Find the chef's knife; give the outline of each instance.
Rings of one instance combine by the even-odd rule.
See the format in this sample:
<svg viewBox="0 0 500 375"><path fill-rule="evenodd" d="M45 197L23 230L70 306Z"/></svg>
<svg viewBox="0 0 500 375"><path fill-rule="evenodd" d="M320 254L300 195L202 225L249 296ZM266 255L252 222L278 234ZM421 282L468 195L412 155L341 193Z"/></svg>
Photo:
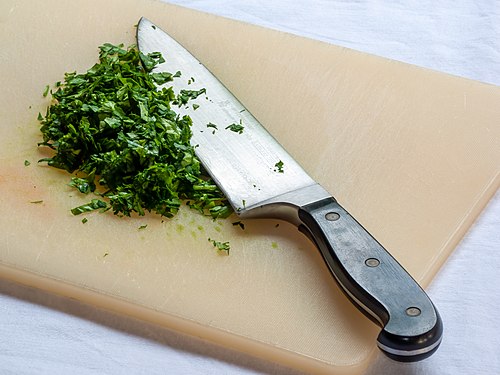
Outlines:
<svg viewBox="0 0 500 375"><path fill-rule="evenodd" d="M242 218L272 217L286 220L294 224L317 245L330 271L349 299L363 312L383 328L377 339L377 346L392 359L408 362L424 359L436 351L441 341L443 328L439 314L430 299L418 284L390 254L322 187L311 178L300 166L228 90L225 86L182 46L149 20L142 18L137 26L137 42L141 53L160 52L166 61L156 66L155 71L184 72L188 77L176 78L176 88L197 91L205 88L207 94L199 95L193 103L180 108L181 114L188 114L192 119L192 144L196 146L196 153L205 168L226 196L237 214ZM241 131L231 131L231 125L241 125L235 128Z"/></svg>

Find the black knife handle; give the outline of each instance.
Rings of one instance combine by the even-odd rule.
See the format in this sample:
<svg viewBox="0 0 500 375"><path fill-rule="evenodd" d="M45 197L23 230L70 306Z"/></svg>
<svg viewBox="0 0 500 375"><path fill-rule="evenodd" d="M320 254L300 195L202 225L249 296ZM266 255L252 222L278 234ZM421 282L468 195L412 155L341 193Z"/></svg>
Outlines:
<svg viewBox="0 0 500 375"><path fill-rule="evenodd" d="M441 319L431 300L419 285L393 257L343 208L332 197L299 208L299 217L302 223L298 228L305 233L315 242L331 272L346 294L362 312L381 326L382 330L377 339L378 347L389 357L398 361L411 362L422 360L435 352L440 344L443 330Z"/></svg>

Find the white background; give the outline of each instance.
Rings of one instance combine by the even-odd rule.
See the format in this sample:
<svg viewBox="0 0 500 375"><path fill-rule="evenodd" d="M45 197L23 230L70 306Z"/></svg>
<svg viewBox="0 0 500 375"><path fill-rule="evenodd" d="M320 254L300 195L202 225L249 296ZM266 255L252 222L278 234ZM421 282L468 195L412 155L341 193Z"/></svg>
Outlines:
<svg viewBox="0 0 500 375"><path fill-rule="evenodd" d="M289 369L148 324L106 312L78 302L0 280L0 374L296 374ZM188 1L173 0L173 3L308 37L500 86L500 1L491 1L299 1L295 0L265 1L196 0ZM384 374L412 375L421 374L457 375L464 374L500 374L500 318L497 310L500 304L500 193L495 197L444 266L428 289L429 294L439 309L445 324L444 342L436 354L425 361L413 364L402 364L391 361L380 355L368 370L367 375Z"/></svg>

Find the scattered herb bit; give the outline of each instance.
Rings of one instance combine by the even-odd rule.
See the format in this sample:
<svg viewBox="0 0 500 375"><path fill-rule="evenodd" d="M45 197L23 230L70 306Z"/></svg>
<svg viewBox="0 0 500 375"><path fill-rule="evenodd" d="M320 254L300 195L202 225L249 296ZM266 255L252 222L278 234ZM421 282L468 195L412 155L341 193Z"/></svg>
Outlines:
<svg viewBox="0 0 500 375"><path fill-rule="evenodd" d="M108 208L107 204L103 201L98 199L93 199L88 203L71 209L71 213L74 215L78 215L84 213L84 212L88 212L100 209L104 210Z"/></svg>
<svg viewBox="0 0 500 375"><path fill-rule="evenodd" d="M193 104L192 108L193 106L193 110L195 110L199 108L199 105L195 103L196 104Z"/></svg>
<svg viewBox="0 0 500 375"><path fill-rule="evenodd" d="M246 111L246 110L244 107L243 109L239 111L241 113Z"/></svg>
<svg viewBox="0 0 500 375"><path fill-rule="evenodd" d="M271 247L274 249L278 249L278 243L273 241L271 244Z"/></svg>
<svg viewBox="0 0 500 375"><path fill-rule="evenodd" d="M244 129L240 122L240 124L233 123L225 128L237 133L242 134Z"/></svg>
<svg viewBox="0 0 500 375"><path fill-rule="evenodd" d="M214 247L216 247L219 252L223 252L227 254L225 255L229 255L230 247L230 246L229 242L222 242L213 240L210 238L208 238L208 241L211 242Z"/></svg>
<svg viewBox="0 0 500 375"><path fill-rule="evenodd" d="M181 77L182 73L179 71L178 71L172 76L175 78Z"/></svg>
<svg viewBox="0 0 500 375"><path fill-rule="evenodd" d="M47 85L46 86L42 94L44 96L42 97L47 97L48 93L49 93L50 87L51 86Z"/></svg>
<svg viewBox="0 0 500 375"><path fill-rule="evenodd" d="M31 201L30 203L34 204L38 204L43 203L43 200L37 200L35 201Z"/></svg>
<svg viewBox="0 0 500 375"><path fill-rule="evenodd" d="M83 218L82 221L83 225L84 224L88 222L88 219L87 218Z"/></svg>
<svg viewBox="0 0 500 375"><path fill-rule="evenodd" d="M96 187L94 181L94 174L90 174L87 178L83 178L73 177L68 185L74 187L82 193L84 194L88 194L89 192L94 191Z"/></svg>
<svg viewBox="0 0 500 375"><path fill-rule="evenodd" d="M153 78L154 82L159 85L162 85L168 82L173 81L173 77L174 78L172 74L168 72L158 72L156 73L150 73L151 78Z"/></svg>
<svg viewBox="0 0 500 375"><path fill-rule="evenodd" d="M233 212L231 207L229 206L217 205L213 207L208 210L215 221L217 218L226 218L231 215L232 211Z"/></svg>
<svg viewBox="0 0 500 375"><path fill-rule="evenodd" d="M107 252L103 254L103 258L108 256L110 254Z"/></svg>
<svg viewBox="0 0 500 375"><path fill-rule="evenodd" d="M284 163L280 160L274 165L275 167L274 171L280 173L284 173L283 167Z"/></svg>
<svg viewBox="0 0 500 375"><path fill-rule="evenodd" d="M29 166L31 163L30 161L26 160L25 159L24 164L25 166Z"/></svg>
<svg viewBox="0 0 500 375"><path fill-rule="evenodd" d="M236 221L238 222L233 222L232 225L235 226L239 226L243 231L245 228L244 222L243 224L241 221Z"/></svg>
<svg viewBox="0 0 500 375"><path fill-rule="evenodd" d="M188 83L189 86L190 84L195 82L195 81L194 77L192 77L188 80L187 84Z"/></svg>
<svg viewBox="0 0 500 375"><path fill-rule="evenodd" d="M54 167L78 173L78 177L72 177L70 184L83 193L94 192L108 202L97 199L70 211L76 215L97 209L104 211L110 208L117 215L130 216L133 211L141 215L152 211L170 218L177 213L183 201L187 201L188 206L204 214L215 217L228 217L232 212L227 200L202 168L194 152L195 147L190 144L192 122L190 116L180 116L172 109L173 105L180 106L204 93L205 88L197 91L183 90L176 96L173 87L156 87L181 76L181 72L171 73L151 73L152 69L164 60L159 51L144 55L133 46L126 49L121 45L113 45L108 43L99 47L99 61L85 73L65 73L64 82L56 84L56 89L51 91L52 103L47 109L45 116L38 115L44 140L38 144L54 150L53 156L39 160Z"/></svg>
<svg viewBox="0 0 500 375"><path fill-rule="evenodd" d="M186 104L189 100L193 100L195 99L202 94L206 92L206 88L203 88L199 90L180 90L180 92L177 96L176 101L175 99L174 104L178 105L179 107Z"/></svg>
<svg viewBox="0 0 500 375"><path fill-rule="evenodd" d="M207 128L211 128L215 130L212 131L212 134L215 134L215 131L218 130L217 125L216 125L212 123L208 123L206 126Z"/></svg>
<svg viewBox="0 0 500 375"><path fill-rule="evenodd" d="M147 228L148 225L146 224L144 225L142 225L138 227L138 230L141 230Z"/></svg>
<svg viewBox="0 0 500 375"><path fill-rule="evenodd" d="M156 26L155 25L151 25L151 27L155 30L156 30Z"/></svg>

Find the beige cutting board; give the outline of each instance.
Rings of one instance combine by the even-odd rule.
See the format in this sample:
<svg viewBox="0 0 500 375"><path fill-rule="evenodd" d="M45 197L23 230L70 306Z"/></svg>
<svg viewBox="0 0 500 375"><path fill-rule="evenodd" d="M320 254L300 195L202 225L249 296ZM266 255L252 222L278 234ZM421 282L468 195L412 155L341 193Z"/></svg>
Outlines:
<svg viewBox="0 0 500 375"><path fill-rule="evenodd" d="M350 304L331 278L316 249L292 226L274 221L246 221L244 231L231 224L234 219L214 222L184 208L172 221L153 216L118 219L111 214L90 214L85 225L68 210L88 200L67 186L68 174L36 163L46 152L35 147L40 138L36 116L44 111L50 99L41 97L46 84L61 80L64 72L89 68L97 60L97 46L105 42L133 44L138 17L147 16L192 50L242 101L318 181L364 224L425 287L499 185L500 147L500 88L411 66L343 48L147 0L28 1L1 0L0 11L0 276L12 279L179 330L306 371L339 374L360 374L373 357L378 329ZM207 238L231 242L230 256L218 255Z"/></svg>

